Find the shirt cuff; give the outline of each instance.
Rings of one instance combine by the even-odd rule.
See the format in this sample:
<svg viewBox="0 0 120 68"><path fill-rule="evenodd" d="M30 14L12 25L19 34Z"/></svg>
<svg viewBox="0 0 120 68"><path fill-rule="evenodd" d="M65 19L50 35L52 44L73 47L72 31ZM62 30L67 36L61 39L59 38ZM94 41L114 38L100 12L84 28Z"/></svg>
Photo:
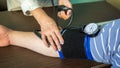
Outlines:
<svg viewBox="0 0 120 68"><path fill-rule="evenodd" d="M24 14L24 15L29 16L33 15L29 12L37 8L41 7L38 1L39 0L24 0L21 4L21 8Z"/></svg>

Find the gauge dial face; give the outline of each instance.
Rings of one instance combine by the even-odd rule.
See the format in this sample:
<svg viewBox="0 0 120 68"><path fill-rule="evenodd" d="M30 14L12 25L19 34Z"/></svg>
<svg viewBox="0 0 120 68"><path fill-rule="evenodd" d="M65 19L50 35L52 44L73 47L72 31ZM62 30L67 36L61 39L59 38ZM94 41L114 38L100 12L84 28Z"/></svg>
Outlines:
<svg viewBox="0 0 120 68"><path fill-rule="evenodd" d="M87 25L86 26L84 29L84 32L90 35L95 34L98 30L98 25L94 23L91 23Z"/></svg>

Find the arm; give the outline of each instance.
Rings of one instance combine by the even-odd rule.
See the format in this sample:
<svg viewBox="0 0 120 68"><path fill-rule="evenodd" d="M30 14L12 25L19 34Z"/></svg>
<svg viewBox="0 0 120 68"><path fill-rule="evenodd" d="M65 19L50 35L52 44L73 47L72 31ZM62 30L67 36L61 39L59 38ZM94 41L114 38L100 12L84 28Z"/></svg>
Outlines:
<svg viewBox="0 0 120 68"><path fill-rule="evenodd" d="M1 25L0 26L0 47L8 46L9 45L13 45L21 47L26 48L39 53L44 55L54 57L58 57L58 55L57 51L53 51L55 50L51 47L47 48L43 43L43 41L36 36L33 32L29 32L17 31L12 30L5 27Z"/></svg>
<svg viewBox="0 0 120 68"><path fill-rule="evenodd" d="M50 43L55 50L61 50L60 42L62 45L64 42L64 41L56 24L54 20L47 15L44 11L45 10L40 9L42 8L38 8L32 11L30 11L31 13L35 18L38 22L41 27L41 30L42 38L44 42L47 46L49 46L47 42L46 41L46 35L47 37L47 38ZM60 17L64 19L68 19L71 15L71 10L68 10L67 15L66 15L64 11L59 12L58 15ZM64 5L69 8L72 8L72 6L69 0L59 0L59 5Z"/></svg>
<svg viewBox="0 0 120 68"><path fill-rule="evenodd" d="M39 24L41 28L39 29L41 29L42 39L45 44L45 45L49 47L48 43L47 42L46 40L47 38L53 48L56 50L60 49L59 50L61 49L60 42L63 43L64 43L64 41L56 24L54 20L46 14L42 8L40 7L43 7L38 4L38 0L20 0L22 9L24 13L25 14L29 15L29 14L34 16L34 17L37 21Z"/></svg>
<svg viewBox="0 0 120 68"><path fill-rule="evenodd" d="M26 48L39 53L47 56L54 57L59 57L58 52L57 51L53 51L55 50L51 47L49 47L49 48L44 45L43 41L38 38L33 32L29 32L15 31L11 31L9 34L9 36L10 44L13 45L21 47Z"/></svg>
<svg viewBox="0 0 120 68"><path fill-rule="evenodd" d="M41 9L39 5L40 4L36 4L38 3L37 0L30 0L32 1L28 0L24 0L26 1L21 0L22 4L23 11L25 7L26 7L30 8L30 14L32 14L37 21L41 27L41 31L42 39L45 45L49 47L49 45L47 41L46 42L46 38L50 43L52 47L56 50L61 50L61 45L59 44L64 44L64 41L60 32L60 31L57 26L54 20L45 13L44 10ZM68 7L72 6L70 5L71 6L67 5L72 3L69 2L69 0L64 1L66 0L59 0L59 4L62 5L64 5ZM62 18L65 17L66 20L70 15L66 15L63 11L57 14L60 14L58 16ZM32 9L29 7L35 6L33 5L38 5L33 9ZM71 12L69 11L66 13L68 14ZM26 4L26 3L28 3L27 7Z"/></svg>
<svg viewBox="0 0 120 68"><path fill-rule="evenodd" d="M60 33L60 31L57 26L54 20L45 13L43 9L39 8L36 9L32 11L30 11L31 13L35 18L38 22L41 27L41 29L42 39L45 44L45 45L49 47L49 45L47 41L46 40L47 38L48 40L52 46L55 50L59 50L57 49L61 50L61 46L60 43L64 43L64 41Z"/></svg>

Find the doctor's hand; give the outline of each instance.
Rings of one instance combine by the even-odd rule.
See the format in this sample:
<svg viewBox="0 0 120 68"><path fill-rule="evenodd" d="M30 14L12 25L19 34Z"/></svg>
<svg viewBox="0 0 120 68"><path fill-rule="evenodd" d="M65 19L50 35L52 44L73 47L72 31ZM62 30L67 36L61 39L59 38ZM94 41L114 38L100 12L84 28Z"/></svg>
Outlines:
<svg viewBox="0 0 120 68"><path fill-rule="evenodd" d="M62 19L66 20L71 16L72 12L73 11L69 9L69 10L66 11L68 12L62 11L58 12L58 17L62 18ZM63 5L67 7L67 8L71 8L72 10L72 5L70 1L68 0L59 0L59 5Z"/></svg>
<svg viewBox="0 0 120 68"><path fill-rule="evenodd" d="M49 47L51 45L55 50L59 50L60 52L61 48L61 44L65 43L64 42L64 41L60 32L60 31L55 22L52 18L48 17L46 17L46 20L42 21L45 23L43 24L39 24L41 25L41 29L42 41L43 41L45 45Z"/></svg>
<svg viewBox="0 0 120 68"><path fill-rule="evenodd" d="M56 23L52 18L48 16L44 10L40 8L38 8L32 11L31 12L35 19L36 19L40 26L41 32L40 31L42 39L42 40L44 44L48 47L52 46L55 50L61 50L61 45L59 44L64 44L64 41L60 31Z"/></svg>

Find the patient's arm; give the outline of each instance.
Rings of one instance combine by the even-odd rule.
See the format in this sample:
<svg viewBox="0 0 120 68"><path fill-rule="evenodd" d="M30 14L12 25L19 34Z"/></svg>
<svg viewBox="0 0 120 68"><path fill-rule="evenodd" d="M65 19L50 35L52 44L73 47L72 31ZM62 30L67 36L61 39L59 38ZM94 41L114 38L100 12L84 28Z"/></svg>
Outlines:
<svg viewBox="0 0 120 68"><path fill-rule="evenodd" d="M0 42L0 46L2 46L5 44L5 47L6 46L10 44L13 45L23 47L31 50L39 53L44 55L54 57L58 57L58 52L54 50L51 46L49 48L44 45L41 39L40 39L32 32L28 32L16 31L12 30L0 25L0 41L4 41L3 43L1 42ZM9 44L7 43L9 42ZM8 44L6 44L4 43L6 43Z"/></svg>

